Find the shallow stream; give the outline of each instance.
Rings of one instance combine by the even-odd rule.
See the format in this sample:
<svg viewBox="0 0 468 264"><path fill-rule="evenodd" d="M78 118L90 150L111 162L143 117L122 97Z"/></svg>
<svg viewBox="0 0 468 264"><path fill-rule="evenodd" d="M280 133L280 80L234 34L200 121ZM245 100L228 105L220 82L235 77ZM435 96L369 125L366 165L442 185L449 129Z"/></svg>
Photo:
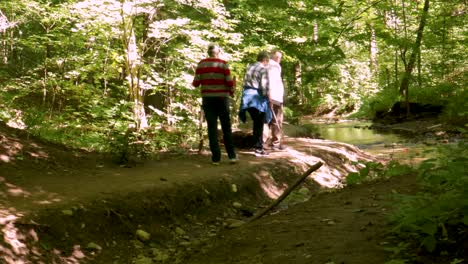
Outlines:
<svg viewBox="0 0 468 264"><path fill-rule="evenodd" d="M427 138L422 140L414 135L408 134L404 135L391 130L381 130L371 129L372 122L368 121L353 121L345 120L334 123L328 123L321 120L305 120L303 126L310 131L324 139L351 144L357 146L362 150L376 156L386 158L397 160L401 162L413 164L417 163L427 158L432 157L434 151L438 143L435 139Z"/></svg>

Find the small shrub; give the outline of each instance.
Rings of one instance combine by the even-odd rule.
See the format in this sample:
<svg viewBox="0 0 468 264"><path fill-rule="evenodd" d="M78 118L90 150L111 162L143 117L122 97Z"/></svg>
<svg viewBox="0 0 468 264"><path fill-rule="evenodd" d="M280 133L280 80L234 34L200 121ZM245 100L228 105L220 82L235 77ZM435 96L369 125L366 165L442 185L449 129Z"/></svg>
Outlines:
<svg viewBox="0 0 468 264"><path fill-rule="evenodd" d="M456 246L460 239L467 241L468 231L468 176L466 172L466 166L468 162L468 148L463 142L455 146L445 146L440 148L438 158L424 161L418 169L422 191L415 195L397 195L398 209L391 217L395 224L394 232L398 237L414 244L414 248L420 247L430 254L440 254L447 251L453 256L464 253L464 249Z"/></svg>

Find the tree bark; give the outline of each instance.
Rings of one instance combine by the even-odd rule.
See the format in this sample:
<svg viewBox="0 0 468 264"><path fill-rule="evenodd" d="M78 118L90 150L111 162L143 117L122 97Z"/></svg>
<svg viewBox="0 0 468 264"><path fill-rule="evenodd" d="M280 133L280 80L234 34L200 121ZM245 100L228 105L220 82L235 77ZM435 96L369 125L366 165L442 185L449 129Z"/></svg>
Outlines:
<svg viewBox="0 0 468 264"><path fill-rule="evenodd" d="M368 24L368 26L370 30L370 46L369 44L370 50L369 49L370 55L370 67L371 71L373 71L377 70L377 58L378 48L377 44L375 31L374 27L370 24Z"/></svg>
<svg viewBox="0 0 468 264"><path fill-rule="evenodd" d="M148 124L146 114L144 107L144 92L141 88L140 83L140 79L141 57L138 50L132 17L125 17L123 10L123 2L122 4L122 11L123 33L122 38L126 54L125 59L125 67L129 89L130 100L133 102L133 113L136 124L136 129L138 130L147 128Z"/></svg>
<svg viewBox="0 0 468 264"><path fill-rule="evenodd" d="M400 94L405 96L405 99L407 114L408 117L410 113L409 100L409 86L411 75L415 65L418 53L419 53L423 35L423 31L425 26L429 8L429 0L425 0L423 9L419 26L415 43L414 43L411 56L407 65L405 69L404 75L403 75L400 87Z"/></svg>

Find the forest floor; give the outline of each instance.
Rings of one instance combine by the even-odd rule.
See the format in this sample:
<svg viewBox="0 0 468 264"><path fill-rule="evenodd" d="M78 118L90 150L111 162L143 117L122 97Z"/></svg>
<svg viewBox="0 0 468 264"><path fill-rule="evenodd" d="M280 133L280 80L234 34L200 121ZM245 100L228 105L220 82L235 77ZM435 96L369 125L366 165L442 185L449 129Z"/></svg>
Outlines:
<svg viewBox="0 0 468 264"><path fill-rule="evenodd" d="M163 153L154 158L130 167L119 166L106 157L93 153L68 149L63 146L42 142L21 131L0 124L0 228L4 234L0 241L0 263L135 263L139 264L162 263L220 263L270 264L281 263L331 263L384 263L390 259L390 253L384 249L389 243L390 226L386 218L392 209L391 195L395 193L414 193L417 189L414 175L402 175L343 188L346 175L362 167L365 162L389 162L388 157L374 157L351 145L326 140L291 136L286 137L287 151L273 152L269 157L257 158L248 150L239 150L240 162L231 166L225 157L220 166L212 166L208 153ZM311 165L323 161L323 166L316 171L282 203L260 219L234 228L228 228L247 220L274 200ZM407 129L436 128L441 132L444 128L433 122L408 123Z"/></svg>

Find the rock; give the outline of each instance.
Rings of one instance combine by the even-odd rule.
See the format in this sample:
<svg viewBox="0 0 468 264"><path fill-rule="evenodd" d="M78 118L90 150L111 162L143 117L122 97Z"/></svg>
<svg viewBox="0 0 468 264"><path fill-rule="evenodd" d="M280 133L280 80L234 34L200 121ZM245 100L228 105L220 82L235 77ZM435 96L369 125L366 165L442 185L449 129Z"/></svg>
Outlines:
<svg viewBox="0 0 468 264"><path fill-rule="evenodd" d="M150 239L151 235L147 232L143 230L139 229L136 232L136 234L137 238L141 241L148 241Z"/></svg>
<svg viewBox="0 0 468 264"><path fill-rule="evenodd" d="M154 260L156 260L158 262L165 262L168 258L169 260L169 255L166 253L160 250L156 249L152 249L152 253L154 256Z"/></svg>
<svg viewBox="0 0 468 264"><path fill-rule="evenodd" d="M233 204L233 208L234 207L238 209L242 207L242 204L238 202L233 202L232 206Z"/></svg>
<svg viewBox="0 0 468 264"><path fill-rule="evenodd" d="M69 216L72 216L73 215L73 211L71 210L62 210L62 214Z"/></svg>
<svg viewBox="0 0 468 264"><path fill-rule="evenodd" d="M192 245L192 243L188 241L182 241L178 244L185 247L191 246L189 245Z"/></svg>
<svg viewBox="0 0 468 264"><path fill-rule="evenodd" d="M241 226L246 223L245 222L241 220L235 219L226 219L225 222L225 226L228 228L232 228L230 229L236 228Z"/></svg>
<svg viewBox="0 0 468 264"><path fill-rule="evenodd" d="M86 248L89 249L94 250L98 250L98 251L102 250L102 247L97 244L93 242L91 242L87 244Z"/></svg>
<svg viewBox="0 0 468 264"><path fill-rule="evenodd" d="M175 228L175 233L181 236L185 235L186 233L182 228L178 227Z"/></svg>

